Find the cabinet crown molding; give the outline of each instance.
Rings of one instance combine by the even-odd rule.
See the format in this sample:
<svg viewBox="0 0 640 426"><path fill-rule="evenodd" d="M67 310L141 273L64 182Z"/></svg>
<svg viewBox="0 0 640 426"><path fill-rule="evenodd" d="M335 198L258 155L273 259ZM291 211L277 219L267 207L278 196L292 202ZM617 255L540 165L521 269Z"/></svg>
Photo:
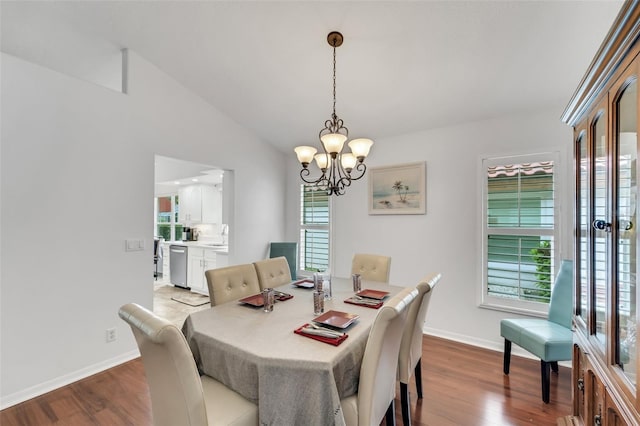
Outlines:
<svg viewBox="0 0 640 426"><path fill-rule="evenodd" d="M574 127L584 116L597 99L600 93L604 91L606 87L625 60L629 51L636 43L640 36L640 0L626 1L623 5L612 26L600 47L564 111L561 117L562 121Z"/></svg>

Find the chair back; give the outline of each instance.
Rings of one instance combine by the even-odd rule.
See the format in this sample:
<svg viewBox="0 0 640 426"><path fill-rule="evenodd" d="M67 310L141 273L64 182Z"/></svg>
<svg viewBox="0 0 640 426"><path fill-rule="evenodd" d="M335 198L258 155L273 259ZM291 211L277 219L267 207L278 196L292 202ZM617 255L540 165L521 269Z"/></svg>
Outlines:
<svg viewBox="0 0 640 426"><path fill-rule="evenodd" d="M298 247L298 242L270 242L270 247L269 258L275 258L283 256L286 258L289 266L291 280L297 279L297 269Z"/></svg>
<svg viewBox="0 0 640 426"><path fill-rule="evenodd" d="M399 379L402 383L408 384L415 368L422 355L423 326L424 324L428 307L433 290L441 278L441 273L436 273L423 279L417 286L418 294L415 300L411 305L408 311L406 324L404 329L401 343L398 363Z"/></svg>
<svg viewBox="0 0 640 426"><path fill-rule="evenodd" d="M387 302L378 312L369 334L361 366L358 390L358 424L363 425L371 425L380 423L395 395L398 359L402 333L407 317L408 308L417 296L418 292L415 288L406 288Z"/></svg>
<svg viewBox="0 0 640 426"><path fill-rule="evenodd" d="M119 311L119 316L130 325L140 351L151 396L153 420L154 426L169 426L182 425L203 426L208 424L202 385L193 356L183 334L176 326L161 318L139 305L131 303L122 306Z"/></svg>
<svg viewBox="0 0 640 426"><path fill-rule="evenodd" d="M571 328L572 324L573 304L573 260L565 259L561 261L560 268L551 291L551 297L548 316L548 320L554 322L567 328Z"/></svg>
<svg viewBox="0 0 640 426"><path fill-rule="evenodd" d="M281 256L276 258L263 260L253 263L258 277L258 281L261 289L277 287L291 282L292 280L290 273L289 265L285 257Z"/></svg>
<svg viewBox="0 0 640 426"><path fill-rule="evenodd" d="M205 272L209 293L211 306L219 305L227 302L232 301L258 293L261 291L256 271L253 264L242 264L209 270Z"/></svg>
<svg viewBox="0 0 640 426"><path fill-rule="evenodd" d="M363 280L375 281L387 283L389 282L390 267L391 257L372 254L355 254L352 261L352 274L360 274Z"/></svg>

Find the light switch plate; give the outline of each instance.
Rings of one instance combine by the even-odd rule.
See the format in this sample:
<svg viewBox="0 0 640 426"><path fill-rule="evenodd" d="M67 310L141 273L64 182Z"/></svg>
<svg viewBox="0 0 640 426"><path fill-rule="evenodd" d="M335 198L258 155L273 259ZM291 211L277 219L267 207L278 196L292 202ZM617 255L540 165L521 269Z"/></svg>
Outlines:
<svg viewBox="0 0 640 426"><path fill-rule="evenodd" d="M129 239L125 240L125 251L140 251L144 250L145 246L145 244L144 239Z"/></svg>

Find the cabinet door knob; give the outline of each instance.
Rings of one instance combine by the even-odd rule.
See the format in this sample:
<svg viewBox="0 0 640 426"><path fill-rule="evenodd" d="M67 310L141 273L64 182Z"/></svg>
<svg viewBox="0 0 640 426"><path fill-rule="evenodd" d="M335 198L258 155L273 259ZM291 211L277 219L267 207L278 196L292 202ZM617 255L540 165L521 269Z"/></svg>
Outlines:
<svg viewBox="0 0 640 426"><path fill-rule="evenodd" d="M594 425L597 426L601 426L601 415L595 415L594 418Z"/></svg>
<svg viewBox="0 0 640 426"><path fill-rule="evenodd" d="M594 220L592 224L593 228L597 230L603 230L606 232L611 232L611 223L607 222L604 220Z"/></svg>
<svg viewBox="0 0 640 426"><path fill-rule="evenodd" d="M581 378L577 380L577 387L580 391L584 393L584 379Z"/></svg>

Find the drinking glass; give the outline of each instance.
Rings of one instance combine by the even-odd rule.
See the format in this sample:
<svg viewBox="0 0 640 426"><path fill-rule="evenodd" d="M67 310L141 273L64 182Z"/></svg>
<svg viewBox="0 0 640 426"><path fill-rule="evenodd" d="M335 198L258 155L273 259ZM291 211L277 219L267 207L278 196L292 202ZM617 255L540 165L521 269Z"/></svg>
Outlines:
<svg viewBox="0 0 640 426"><path fill-rule="evenodd" d="M319 273L315 272L313 275L314 290L317 291L322 291L323 289L323 282L322 278Z"/></svg>
<svg viewBox="0 0 640 426"><path fill-rule="evenodd" d="M274 307L275 297L274 290L271 288L266 288L262 290L263 304L263 308L264 312L272 312Z"/></svg>
<svg viewBox="0 0 640 426"><path fill-rule="evenodd" d="M329 271L329 269L322 274L322 288L325 294L325 299L330 300L332 299L332 290L331 275Z"/></svg>
<svg viewBox="0 0 640 426"><path fill-rule="evenodd" d="M325 296L324 291L315 291L313 292L314 314L317 315L322 314L324 311L324 302Z"/></svg>
<svg viewBox="0 0 640 426"><path fill-rule="evenodd" d="M356 294L357 293L361 291L361 275L359 274L354 274L352 276L353 290Z"/></svg>

